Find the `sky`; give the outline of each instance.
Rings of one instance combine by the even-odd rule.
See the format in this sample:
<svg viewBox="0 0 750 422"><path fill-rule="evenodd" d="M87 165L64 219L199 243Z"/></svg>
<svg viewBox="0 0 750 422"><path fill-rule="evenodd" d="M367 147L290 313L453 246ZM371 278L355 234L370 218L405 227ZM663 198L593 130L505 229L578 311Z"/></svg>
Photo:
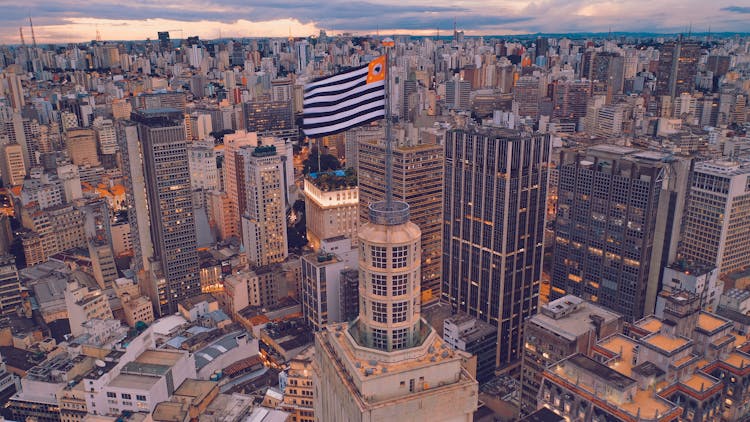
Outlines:
<svg viewBox="0 0 750 422"><path fill-rule="evenodd" d="M451 34L455 20L458 29L470 35L627 31L673 33L686 31L692 25L693 32L731 32L748 31L750 8L745 0L452 0L173 0L0 0L0 43L20 43L18 27L23 26L26 42L32 42L27 19L32 16L37 43L85 41L95 39L98 30L103 40L132 40L155 39L158 31L169 31L173 39L196 35L207 40L220 37L299 36L317 35L322 28L330 34L349 32L357 34L395 34L434 35L438 27L442 35Z"/></svg>

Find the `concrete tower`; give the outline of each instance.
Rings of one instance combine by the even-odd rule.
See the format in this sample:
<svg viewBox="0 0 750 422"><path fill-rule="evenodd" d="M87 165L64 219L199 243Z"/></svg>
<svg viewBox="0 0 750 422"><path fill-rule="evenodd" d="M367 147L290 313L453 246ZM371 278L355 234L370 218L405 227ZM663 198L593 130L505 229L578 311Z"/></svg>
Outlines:
<svg viewBox="0 0 750 422"><path fill-rule="evenodd" d="M393 200L392 183L392 165L393 157L388 126L385 158L386 168L386 199L369 206L369 221L359 228L359 316L350 324L330 324L316 335L314 394L315 415L318 420L334 422L344 421L434 420L449 421L471 421L477 406L477 381L463 368L461 355L450 348L420 316L420 230L409 218L409 206L404 202Z"/></svg>

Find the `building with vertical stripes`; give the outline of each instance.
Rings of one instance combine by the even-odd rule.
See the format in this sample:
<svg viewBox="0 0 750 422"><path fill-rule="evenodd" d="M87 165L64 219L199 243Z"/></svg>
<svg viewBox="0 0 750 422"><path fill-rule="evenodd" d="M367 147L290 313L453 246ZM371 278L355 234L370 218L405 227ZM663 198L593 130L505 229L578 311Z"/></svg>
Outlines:
<svg viewBox="0 0 750 422"><path fill-rule="evenodd" d="M442 300L447 301L453 308L499 327L496 365L500 370L511 371L519 368L523 337L522 329L525 319L536 314L541 276L550 141L547 135L522 133L504 129L471 128L449 131L446 139L444 184Z"/></svg>

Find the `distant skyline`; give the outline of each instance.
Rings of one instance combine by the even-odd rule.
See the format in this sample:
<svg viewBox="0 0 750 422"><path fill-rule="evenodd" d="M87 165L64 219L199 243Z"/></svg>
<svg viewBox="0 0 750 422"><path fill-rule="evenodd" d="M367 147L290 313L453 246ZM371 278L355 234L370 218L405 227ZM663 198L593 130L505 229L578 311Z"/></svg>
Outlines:
<svg viewBox="0 0 750 422"><path fill-rule="evenodd" d="M687 31L690 26L697 32L745 32L750 18L750 7L737 0L721 0L709 2L698 0L601 0L542 0L536 1L488 0L429 1L415 0L350 1L340 0L318 1L296 0L194 0L130 1L96 0L84 1L62 0L30 0L9 4L8 0L1 0L3 12L0 16L0 44L20 44L18 27L23 26L26 43L32 43L28 19L32 16L37 43L79 42L95 39L98 30L103 40L130 40L155 39L157 31L169 31L174 39L195 35L208 39L223 37L271 37L315 35L322 29L330 33L351 32L357 34L397 34L434 35L438 28L443 36L452 32L454 23L468 35L506 35L536 33L601 32L641 32L674 33Z"/></svg>

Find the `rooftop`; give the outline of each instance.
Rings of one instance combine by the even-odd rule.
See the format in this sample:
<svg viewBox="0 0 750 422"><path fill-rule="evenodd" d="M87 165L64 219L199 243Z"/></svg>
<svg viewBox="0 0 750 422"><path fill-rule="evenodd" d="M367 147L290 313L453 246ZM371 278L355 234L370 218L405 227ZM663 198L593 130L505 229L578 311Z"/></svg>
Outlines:
<svg viewBox="0 0 750 422"><path fill-rule="evenodd" d="M235 422L241 420L243 415L253 406L254 399L252 396L235 393L231 395L227 394L219 394L199 417L199 421L204 422Z"/></svg>
<svg viewBox="0 0 750 422"><path fill-rule="evenodd" d="M153 421L174 422L182 422L186 420L188 413L188 408L183 403L168 401L157 404L152 413L152 417Z"/></svg>
<svg viewBox="0 0 750 422"><path fill-rule="evenodd" d="M593 376L597 377L605 381L607 385L613 386L619 390L623 390L634 384L635 380L601 363L596 361L589 357L579 353L570 357L564 362L572 364L576 367L585 370ZM557 371L564 371L564 366Z"/></svg>
<svg viewBox="0 0 750 422"><path fill-rule="evenodd" d="M135 359L134 362L142 364L161 365L172 366L185 356L184 353L164 350L147 350Z"/></svg>
<svg viewBox="0 0 750 422"><path fill-rule="evenodd" d="M598 343L599 346L619 356L619 359L609 365L627 376L631 375L634 358L634 350L637 344L634 340L618 333L617 335L611 336Z"/></svg>
<svg viewBox="0 0 750 422"><path fill-rule="evenodd" d="M642 415L662 415L675 408L673 404L666 400L655 395L652 390L641 390L637 388L635 380L584 355L577 354L562 361L548 370L554 374L561 377L569 383L588 392L608 404L611 409L623 411L633 416ZM601 385L612 387L623 393L633 387L635 394L622 396L612 392L602 390ZM590 376L600 379L605 382L591 384ZM581 377L580 370L586 371L588 377Z"/></svg>
<svg viewBox="0 0 750 422"><path fill-rule="evenodd" d="M713 333L721 329L728 329L732 327L732 325L730 321L719 317L713 314L710 314L706 312L700 312L698 316L696 328L698 328L709 333Z"/></svg>
<svg viewBox="0 0 750 422"><path fill-rule="evenodd" d="M202 401L217 387L217 383L213 381L200 380L187 378L174 392L174 395L193 398L191 399L192 404L196 405Z"/></svg>
<svg viewBox="0 0 750 422"><path fill-rule="evenodd" d="M682 337L672 337L659 333L655 333L642 338L641 341L645 344L650 345L662 351L669 353L674 353L679 349L692 343L692 340Z"/></svg>
<svg viewBox="0 0 750 422"><path fill-rule="evenodd" d="M735 351L729 354L723 361L732 366L736 368L744 369L746 367L750 364L750 357L746 354Z"/></svg>
<svg viewBox="0 0 750 422"><path fill-rule="evenodd" d="M680 381L682 384L698 392L702 392L708 390L714 386L720 383L720 381L708 375L697 372L687 378Z"/></svg>
<svg viewBox="0 0 750 422"><path fill-rule="evenodd" d="M620 318L618 315L592 303L584 301L576 297L568 295L544 305L539 313L530 318L529 323L550 331L570 341L574 341L586 333L595 329L597 321L607 323Z"/></svg>
<svg viewBox="0 0 750 422"><path fill-rule="evenodd" d="M160 378L152 376L147 376L127 374L122 373L109 382L110 387L135 390L141 391L148 390L158 382Z"/></svg>
<svg viewBox="0 0 750 422"><path fill-rule="evenodd" d="M661 320L653 316L649 316L637 322L636 325L641 328L652 333L659 332L663 324Z"/></svg>
<svg viewBox="0 0 750 422"><path fill-rule="evenodd" d="M242 331L237 331L226 335L195 353L195 358L196 366L199 370L218 357L232 349L238 347L237 336L242 334Z"/></svg>

